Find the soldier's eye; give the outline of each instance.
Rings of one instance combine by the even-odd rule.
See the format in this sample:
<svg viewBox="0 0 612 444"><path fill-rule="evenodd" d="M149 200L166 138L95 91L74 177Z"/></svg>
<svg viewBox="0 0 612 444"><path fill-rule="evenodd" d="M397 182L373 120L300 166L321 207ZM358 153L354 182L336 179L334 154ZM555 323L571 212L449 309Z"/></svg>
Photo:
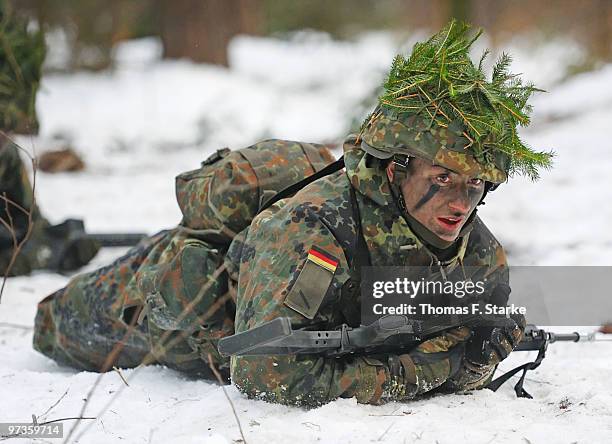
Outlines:
<svg viewBox="0 0 612 444"><path fill-rule="evenodd" d="M478 178L473 178L469 180L470 185L476 186L480 186L483 182L483 180Z"/></svg>
<svg viewBox="0 0 612 444"><path fill-rule="evenodd" d="M446 184L450 183L451 180L449 175L447 174L441 174L435 177L436 181L441 184Z"/></svg>

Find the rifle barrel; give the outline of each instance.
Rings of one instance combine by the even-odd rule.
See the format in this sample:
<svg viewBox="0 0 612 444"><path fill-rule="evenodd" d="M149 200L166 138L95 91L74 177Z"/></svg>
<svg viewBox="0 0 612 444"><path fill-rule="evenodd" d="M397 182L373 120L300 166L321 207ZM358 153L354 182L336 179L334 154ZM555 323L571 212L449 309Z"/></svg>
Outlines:
<svg viewBox="0 0 612 444"><path fill-rule="evenodd" d="M549 332L549 343L565 341L574 342L603 342L612 341L612 336L597 332L586 333L582 333L575 332L567 334L560 334Z"/></svg>
<svg viewBox="0 0 612 444"><path fill-rule="evenodd" d="M546 332L548 339L549 343L560 342L580 342L581 340L585 340L585 335L581 335L577 332L567 333L566 334L562 333Z"/></svg>
<svg viewBox="0 0 612 444"><path fill-rule="evenodd" d="M143 233L87 233L87 237L96 241L103 247L120 247L137 245L143 238L147 237L147 234Z"/></svg>

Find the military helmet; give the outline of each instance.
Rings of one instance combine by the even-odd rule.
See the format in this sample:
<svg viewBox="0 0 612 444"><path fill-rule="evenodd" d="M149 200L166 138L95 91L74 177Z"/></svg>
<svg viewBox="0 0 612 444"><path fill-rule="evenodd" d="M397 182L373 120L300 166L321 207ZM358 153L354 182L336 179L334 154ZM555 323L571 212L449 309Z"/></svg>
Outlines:
<svg viewBox="0 0 612 444"><path fill-rule="evenodd" d="M509 156L502 152L495 153L491 161L487 162L478 161L469 149L469 140L464 136L465 132L461 123L456 121L446 127L436 125L430 126L426 120L417 115L409 115L402 119L394 118L389 111L382 109L373 115L372 120L362 133L361 138L361 146L364 151L379 159L388 159L395 155L412 156L418 157L458 173L464 174L493 183L501 183L507 181L510 162Z"/></svg>
<svg viewBox="0 0 612 444"><path fill-rule="evenodd" d="M482 67L487 51L476 66L472 61L468 51L481 32L471 37L469 25L451 21L446 27L426 41L415 44L409 57L396 56L384 85L384 91L374 112L365 120L360 132L361 148L375 158L386 159L399 156L418 157L456 172L482 179L493 184L505 182L513 173L524 174L534 180L538 178L538 167L551 168L553 153L532 151L519 137L516 127L528 125L531 109L527 102L533 92L540 91L531 84L524 84L518 76L509 72L510 56L503 54L494 66L491 80L487 79Z"/></svg>

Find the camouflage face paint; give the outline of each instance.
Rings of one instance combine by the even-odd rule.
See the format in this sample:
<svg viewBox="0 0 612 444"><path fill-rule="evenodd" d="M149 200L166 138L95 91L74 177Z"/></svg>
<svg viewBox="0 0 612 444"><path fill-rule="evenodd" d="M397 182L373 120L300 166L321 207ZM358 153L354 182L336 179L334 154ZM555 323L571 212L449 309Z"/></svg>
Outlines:
<svg viewBox="0 0 612 444"><path fill-rule="evenodd" d="M436 184L432 184L426 194L422 196L422 198L417 202L415 206L415 210L419 209L424 205L440 190L440 186Z"/></svg>
<svg viewBox="0 0 612 444"><path fill-rule="evenodd" d="M484 188L484 182L471 176L452 171L419 158L415 158L411 161L408 174L401 186L406 208L409 214L435 235L444 241L449 242L456 240L460 232L481 199Z"/></svg>

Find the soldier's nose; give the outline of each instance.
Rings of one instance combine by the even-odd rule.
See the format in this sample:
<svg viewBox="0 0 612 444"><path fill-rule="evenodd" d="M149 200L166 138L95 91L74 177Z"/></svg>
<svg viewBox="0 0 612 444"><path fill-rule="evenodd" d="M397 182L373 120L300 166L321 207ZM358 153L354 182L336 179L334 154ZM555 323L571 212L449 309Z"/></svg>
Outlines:
<svg viewBox="0 0 612 444"><path fill-rule="evenodd" d="M469 212L470 208L470 202L468 197L467 192L457 192L451 199L448 204L449 209L455 214L465 215Z"/></svg>

